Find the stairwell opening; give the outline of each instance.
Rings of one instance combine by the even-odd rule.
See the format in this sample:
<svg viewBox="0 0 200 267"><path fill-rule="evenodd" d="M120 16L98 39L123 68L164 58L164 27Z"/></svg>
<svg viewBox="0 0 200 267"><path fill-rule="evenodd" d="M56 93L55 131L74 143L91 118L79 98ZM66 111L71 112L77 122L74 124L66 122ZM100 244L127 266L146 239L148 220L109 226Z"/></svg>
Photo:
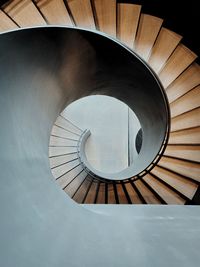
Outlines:
<svg viewBox="0 0 200 267"><path fill-rule="evenodd" d="M85 154L88 161L92 167L99 171L107 173L113 173L122 171L132 164L134 164L134 160L137 158L142 145L141 125L135 113L124 103L113 97L100 95L94 95L92 96L85 97L75 101L64 109L63 114L67 119L82 129L89 129L91 133L85 144ZM137 134L140 130L140 135Z"/></svg>

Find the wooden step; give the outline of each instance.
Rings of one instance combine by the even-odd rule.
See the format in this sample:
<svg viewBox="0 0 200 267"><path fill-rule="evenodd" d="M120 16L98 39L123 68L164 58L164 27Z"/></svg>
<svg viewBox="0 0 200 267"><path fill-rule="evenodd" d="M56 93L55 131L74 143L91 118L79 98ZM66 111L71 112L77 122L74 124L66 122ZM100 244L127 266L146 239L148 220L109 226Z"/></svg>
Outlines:
<svg viewBox="0 0 200 267"><path fill-rule="evenodd" d="M0 31L6 31L16 29L19 27L1 10L0 11Z"/></svg>
<svg viewBox="0 0 200 267"><path fill-rule="evenodd" d="M41 25L46 25L46 23L44 19L34 4L31 0L12 0L14 1L9 1L7 5L6 3L3 7L3 10L21 27L29 27Z"/></svg>
<svg viewBox="0 0 200 267"><path fill-rule="evenodd" d="M52 139L53 140L55 141L57 139L62 139L63 136L63 139L68 138L73 140L77 140L78 142L78 139L81 137L73 132L68 131L66 127L66 129L64 128L60 128L59 126L55 125L52 128L52 133L51 131ZM57 138L52 136L58 136Z"/></svg>
<svg viewBox="0 0 200 267"><path fill-rule="evenodd" d="M150 53L155 42L157 36L161 27L163 20L157 17L145 14L141 14L140 18L139 25L138 29L134 46L134 50L145 60L147 61L150 55Z"/></svg>
<svg viewBox="0 0 200 267"><path fill-rule="evenodd" d="M80 135L83 131L77 126L68 120L66 117L62 116L62 114L66 115L65 114L64 111L61 115L61 116L60 116L56 119L55 124L56 125L60 126L70 131Z"/></svg>
<svg viewBox="0 0 200 267"><path fill-rule="evenodd" d="M196 87L187 93L170 104L171 117L174 117L181 114L192 110L200 106L200 86L198 86Z"/></svg>
<svg viewBox="0 0 200 267"><path fill-rule="evenodd" d="M173 187L184 195L190 199L192 199L197 189L198 185L189 180L185 179L182 177L160 167L156 166L151 172L158 177L168 184Z"/></svg>
<svg viewBox="0 0 200 267"><path fill-rule="evenodd" d="M79 166L79 161L77 158L76 160L69 162L68 162L65 164L55 168L51 170L53 175L55 178L56 179L61 176L63 175L65 176L64 174L71 170L73 168L77 166L78 164ZM71 173L68 175L72 176ZM63 178L59 178L60 181L60 179L62 180Z"/></svg>
<svg viewBox="0 0 200 267"><path fill-rule="evenodd" d="M158 74L159 77L165 89L166 88L184 71L197 57L194 53L182 44L179 44L168 60L164 66Z"/></svg>
<svg viewBox="0 0 200 267"><path fill-rule="evenodd" d="M182 159L184 159L192 161L200 162L200 146L196 145L197 146L183 145L168 145L164 153L164 155L175 157Z"/></svg>
<svg viewBox="0 0 200 267"><path fill-rule="evenodd" d="M49 147L49 157L53 157L67 154L72 153L77 153L77 152L76 148L72 147Z"/></svg>
<svg viewBox="0 0 200 267"><path fill-rule="evenodd" d="M118 3L117 6L117 36L120 40L122 42L132 49L133 49L133 45L135 40L136 33L138 25L139 18L141 9L141 5L137 5L124 3Z"/></svg>
<svg viewBox="0 0 200 267"><path fill-rule="evenodd" d="M116 184L117 191L119 202L119 204L128 204L128 201L123 189L122 184Z"/></svg>
<svg viewBox="0 0 200 267"><path fill-rule="evenodd" d="M167 168L168 169L169 169L185 176L193 179L199 182L200 182L200 170L199 165L198 163L194 163L188 162L182 160L169 158L163 156L159 162L158 165L162 167L162 166Z"/></svg>
<svg viewBox="0 0 200 267"><path fill-rule="evenodd" d="M200 144L200 127L196 127L198 128L195 128L179 131L171 133L170 132L169 142L167 143L172 144Z"/></svg>
<svg viewBox="0 0 200 267"><path fill-rule="evenodd" d="M56 181L63 190L65 190L69 184L81 174L83 169L81 166L79 166L75 168L68 173L62 176L60 179L56 180Z"/></svg>
<svg viewBox="0 0 200 267"><path fill-rule="evenodd" d="M78 203L83 203L86 195L87 194L87 190L89 189L92 182L90 178L89 179L87 175L84 181L83 181L77 189L77 190L72 197L74 201L76 201Z"/></svg>
<svg viewBox="0 0 200 267"><path fill-rule="evenodd" d="M166 92L170 103L174 101L178 98L190 91L192 89L200 84L200 68L198 64L196 63L194 63L186 69L179 77L166 88Z"/></svg>
<svg viewBox="0 0 200 267"><path fill-rule="evenodd" d="M53 168L56 166L57 166L64 163L72 160L77 159L77 153L73 153L75 154L70 154L61 156L59 157L49 158L50 163L50 167Z"/></svg>
<svg viewBox="0 0 200 267"><path fill-rule="evenodd" d="M76 147L75 150L77 147L77 142L73 140L71 140L65 139L52 136L51 135L50 140L49 146L52 147L63 147L74 146Z"/></svg>
<svg viewBox="0 0 200 267"><path fill-rule="evenodd" d="M92 183L89 190L86 198L84 202L86 204L94 204L95 200L96 193L98 185L98 183L96 182L92 182Z"/></svg>
<svg viewBox="0 0 200 267"><path fill-rule="evenodd" d="M114 37L116 37L116 11L117 7L116 4L116 0L93 0L94 3L95 13L96 22L99 30Z"/></svg>
<svg viewBox="0 0 200 267"><path fill-rule="evenodd" d="M161 204L161 202L159 200L149 189L141 180L137 180L136 182L135 180L135 184L143 197L145 200L147 204Z"/></svg>
<svg viewBox="0 0 200 267"><path fill-rule="evenodd" d="M65 25L72 26L73 24L70 17L68 12L63 1L64 0L50 0L52 1L46 0L35 0L35 2L38 7L48 23L50 24L59 25Z"/></svg>
<svg viewBox="0 0 200 267"><path fill-rule="evenodd" d="M87 175L87 173L83 171L84 172L82 172L67 186L64 190L70 197L74 197L73 196L75 193L77 189L78 189L85 179Z"/></svg>
<svg viewBox="0 0 200 267"><path fill-rule="evenodd" d="M150 57L148 61L149 64L153 69L157 74L162 68L172 53L179 43L182 38L181 36L163 27L162 27L157 38L152 50Z"/></svg>
<svg viewBox="0 0 200 267"><path fill-rule="evenodd" d="M126 183L125 186L131 200L133 204L143 204L143 203L142 199L141 199L136 191L137 187L135 190L131 183Z"/></svg>
<svg viewBox="0 0 200 267"><path fill-rule="evenodd" d="M107 185L108 195L108 204L116 204L115 193L114 192L114 188L112 183L111 183Z"/></svg>
<svg viewBox="0 0 200 267"><path fill-rule="evenodd" d="M96 29L92 8L90 0L68 0L67 2L74 20L76 25L77 26L90 29Z"/></svg>
<svg viewBox="0 0 200 267"><path fill-rule="evenodd" d="M177 131L179 130L191 128L200 126L200 108L196 108L198 109L195 109L186 113L180 115L176 117L172 118L171 123L171 131Z"/></svg>
<svg viewBox="0 0 200 267"><path fill-rule="evenodd" d="M164 199L167 204L185 204L185 200L181 198L178 194L171 190L165 185L151 175L149 174L148 174L143 178L157 193L158 194Z"/></svg>
<svg viewBox="0 0 200 267"><path fill-rule="evenodd" d="M98 193L96 201L96 204L105 204L105 194L106 196L105 191L105 183L103 183L101 182L98 189Z"/></svg>

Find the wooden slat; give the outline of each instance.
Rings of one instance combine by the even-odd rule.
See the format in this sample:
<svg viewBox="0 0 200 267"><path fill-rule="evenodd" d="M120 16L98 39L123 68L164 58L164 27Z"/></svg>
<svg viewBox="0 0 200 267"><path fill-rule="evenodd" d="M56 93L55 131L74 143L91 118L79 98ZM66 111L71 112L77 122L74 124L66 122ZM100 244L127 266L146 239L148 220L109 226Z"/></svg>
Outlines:
<svg viewBox="0 0 200 267"><path fill-rule="evenodd" d="M166 92L170 103L174 101L186 93L193 88L199 85L200 83L200 68L198 64L197 63L193 63L190 67L185 70L170 86L166 88Z"/></svg>
<svg viewBox="0 0 200 267"><path fill-rule="evenodd" d="M14 1L9 1L7 5L6 3L3 7L4 10L19 26L24 27L28 27L42 25L46 25L46 23L42 16L37 9L31 0L12 0Z"/></svg>
<svg viewBox="0 0 200 267"><path fill-rule="evenodd" d="M114 191L113 184L108 184L108 204L116 204L116 201Z"/></svg>
<svg viewBox="0 0 200 267"><path fill-rule="evenodd" d="M63 156L52 158L49 159L50 163L50 167L52 168L59 165L69 161L73 160L77 158L77 153L75 154L65 155Z"/></svg>
<svg viewBox="0 0 200 267"><path fill-rule="evenodd" d="M158 75L165 89L166 88L184 71L197 57L194 53L182 44L179 44L173 53L170 57L167 62L159 73Z"/></svg>
<svg viewBox="0 0 200 267"><path fill-rule="evenodd" d="M66 150L66 147L49 147L49 157L55 156L58 155L63 155L63 154L76 152L77 154L77 152L76 148L70 147L72 148L68 147Z"/></svg>
<svg viewBox="0 0 200 267"><path fill-rule="evenodd" d="M177 99L177 100L170 104L171 116L173 117L181 114L191 110L200 106L200 86L197 86L192 90L187 93L181 97Z"/></svg>
<svg viewBox="0 0 200 267"><path fill-rule="evenodd" d="M59 146L57 147L66 146L64 147L71 146L76 146L75 149L77 148L77 143L74 141L69 140L55 137L53 135L52 137L51 135L50 140L49 146Z"/></svg>
<svg viewBox="0 0 200 267"><path fill-rule="evenodd" d="M128 204L128 202L123 189L121 184L117 184L116 186L119 200L120 205L121 204Z"/></svg>
<svg viewBox="0 0 200 267"><path fill-rule="evenodd" d="M72 197L77 189L84 180L87 174L85 172L81 172L64 190L70 197Z"/></svg>
<svg viewBox="0 0 200 267"><path fill-rule="evenodd" d="M145 200L147 204L160 204L160 202L156 197L145 185L142 181L138 180L135 183L135 184Z"/></svg>
<svg viewBox="0 0 200 267"><path fill-rule="evenodd" d="M148 62L155 72L158 73L164 65L169 57L172 53L180 41L182 37L179 35L163 27L162 27L156 41L154 45L149 59Z"/></svg>
<svg viewBox="0 0 200 267"><path fill-rule="evenodd" d="M193 179L197 181L200 181L200 170L199 165L198 163L194 163L188 162L181 160L169 158L163 156L159 162L159 166L162 166L168 168L166 169L171 169L171 170L188 177Z"/></svg>
<svg viewBox="0 0 200 267"><path fill-rule="evenodd" d="M95 13L98 27L100 31L104 32L112 36L116 37L116 0L94 0Z"/></svg>
<svg viewBox="0 0 200 267"><path fill-rule="evenodd" d="M171 123L171 129L172 133L174 131L196 127L200 126L200 108L196 108L198 109L195 109L186 113L180 115L174 118L172 118Z"/></svg>
<svg viewBox="0 0 200 267"><path fill-rule="evenodd" d="M55 124L52 129L51 135L60 136L58 137L68 138L74 140L78 140L79 138L79 136L73 134L73 133L66 131L66 130L56 126Z"/></svg>
<svg viewBox="0 0 200 267"><path fill-rule="evenodd" d="M75 201L78 203L82 203L89 187L91 183L91 180L87 178L86 178L78 189L76 193L74 194L73 199Z"/></svg>
<svg viewBox="0 0 200 267"><path fill-rule="evenodd" d="M105 204L105 183L100 183L98 194L97 201L96 203L99 204Z"/></svg>
<svg viewBox="0 0 200 267"><path fill-rule="evenodd" d="M194 183L193 182L183 178L184 177L182 177L171 172L161 168L161 167L156 166L151 172L164 181L173 187L191 200L196 191L198 186Z"/></svg>
<svg viewBox="0 0 200 267"><path fill-rule="evenodd" d="M153 177L152 175L148 174L143 178L158 194L164 199L167 204L183 204L186 202L180 196L173 191L171 190L165 185Z"/></svg>
<svg viewBox="0 0 200 267"><path fill-rule="evenodd" d="M61 175L65 175L65 173L69 171L73 168L77 166L79 164L79 160L77 158L77 160L67 163L63 165L61 165L61 166L51 170L54 177L57 178L61 176ZM61 178L57 179L61 181L63 179Z"/></svg>
<svg viewBox="0 0 200 267"><path fill-rule="evenodd" d="M66 174L61 177L60 179L56 180L56 181L59 185L61 188L65 189L68 185L74 178L76 179L78 174L82 171L82 167L81 166L77 166L79 167L73 169L73 170Z"/></svg>
<svg viewBox="0 0 200 267"><path fill-rule="evenodd" d="M94 18L93 14L90 0L68 0L68 5L73 16L73 18L77 26L91 29L95 29L96 28L95 25Z"/></svg>
<svg viewBox="0 0 200 267"><path fill-rule="evenodd" d="M65 128L80 135L83 131L84 130L82 130L66 118L68 118L68 116L67 109L65 109L56 120L55 124L56 124Z"/></svg>
<svg viewBox="0 0 200 267"><path fill-rule="evenodd" d="M63 1L64 0L35 0L36 3L41 12L44 16L50 25L51 24L66 25L71 26L73 25L68 12Z"/></svg>
<svg viewBox="0 0 200 267"><path fill-rule="evenodd" d="M147 60L150 55L151 50L153 46L162 24L163 20L157 17L145 14L141 14L139 24L138 31L136 37L134 48L134 49L143 59Z"/></svg>
<svg viewBox="0 0 200 267"><path fill-rule="evenodd" d="M183 159L185 159L193 161L200 162L200 146L178 145L168 145L164 153L164 155L171 156Z"/></svg>
<svg viewBox="0 0 200 267"><path fill-rule="evenodd" d="M198 128L189 129L176 132L170 133L169 144L200 144L200 127L196 127Z"/></svg>
<svg viewBox="0 0 200 267"><path fill-rule="evenodd" d="M99 185L95 182L92 182L92 184L90 188L84 203L89 204L94 204L95 197L96 193L97 185Z"/></svg>
<svg viewBox="0 0 200 267"><path fill-rule="evenodd" d="M132 50L135 39L138 23L141 9L141 5L128 4L124 3L119 3L117 6L117 35L119 39L129 47L130 47Z"/></svg>
<svg viewBox="0 0 200 267"><path fill-rule="evenodd" d="M142 201L139 197L137 193L134 189L132 185L130 183L126 183L128 184L125 184L126 189L133 204L143 204Z"/></svg>
<svg viewBox="0 0 200 267"><path fill-rule="evenodd" d="M18 26L4 13L1 9L0 11L0 31L5 31L12 30L18 28Z"/></svg>

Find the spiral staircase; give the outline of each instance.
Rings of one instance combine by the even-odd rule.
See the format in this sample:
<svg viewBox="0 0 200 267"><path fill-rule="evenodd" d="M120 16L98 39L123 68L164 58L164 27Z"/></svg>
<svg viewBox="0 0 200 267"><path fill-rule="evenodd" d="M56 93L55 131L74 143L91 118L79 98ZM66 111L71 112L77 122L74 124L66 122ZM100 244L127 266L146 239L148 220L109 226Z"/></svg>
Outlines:
<svg viewBox="0 0 200 267"><path fill-rule="evenodd" d="M55 158L57 154L50 153L51 166L54 170L65 164L62 175L69 171L65 178L65 182L62 181L62 186L66 193L79 203L126 204L199 204L194 197L199 185L200 179L199 162L200 158L199 137L200 97L199 84L200 78L199 65L195 63L196 55L181 43L181 36L169 30L162 26L163 20L159 18L141 12L141 6L128 3L118 3L114 0L106 1L80 1L76 0L70 1L53 0L49 1L35 1L25 0L21 1L13 0L2 6L0 16L0 31L6 31L26 27L50 25L61 25L73 27L80 27L105 33L121 42L137 53L142 59L146 61L158 76L166 92L170 106L171 118L171 124L170 137L166 149L158 163L149 171L139 179L134 178L119 182L101 181L94 178L79 167L77 155ZM56 133L56 128L67 127L65 119L60 119L53 129ZM51 145L59 144L60 137L55 134ZM77 131L75 137L81 132Z"/></svg>
<svg viewBox="0 0 200 267"><path fill-rule="evenodd" d="M200 205L200 170L199 166L200 154L200 72L199 64L195 62L197 55L181 43L181 36L162 26L163 19L142 13L142 6L130 3L121 3L114 0L70 0L66 1L58 0L10 0L2 5L0 11L0 31L4 33L21 28L29 28L37 26L57 25L85 29L104 34L112 39L115 39L138 55L157 76L163 87L169 103L170 115L170 129L161 150L151 164L139 174L123 179L109 180L95 175L88 170L82 161L79 152L81 140L86 131L81 129L67 118L63 112L56 118L51 133L49 144L49 157L51 172L61 188L76 202L84 204L153 204ZM73 206L74 211L68 210L67 214L62 214L65 205L56 206L56 200L63 202L58 192L54 193L50 186L42 209L47 207L54 197L53 207L48 210L48 216L57 211L61 216L63 220L53 217L53 224L64 228L63 222L68 219L68 223L79 229L79 215L74 219L74 212L83 213L77 206ZM116 223L116 227L124 228L124 222L117 214L116 206L107 206L99 209L91 205L91 210L95 210L90 222L92 225L96 220L95 216L101 214L108 216L110 212L113 217L109 223L106 218L102 220L109 229ZM152 215L158 219L159 215L168 218L166 224L158 227L158 231L165 231L165 227L172 229L164 235L170 247L171 243L166 236L170 233L171 238L179 228L171 224L172 213L175 218L180 211L169 212L164 213L153 210ZM45 220L38 207L37 194L41 194L39 187L45 191L46 181L42 182L37 178L40 171L35 171L35 183L28 184L35 190L32 196L35 200L33 206L34 212L41 222ZM132 260L128 261L129 250L123 254L127 258L127 262L117 261L105 254L106 264L103 259L98 266L132 266ZM30 259L32 266L64 266L65 258L58 265L47 260L46 256L42 255L42 249L39 245L40 256L44 265L39 264L40 258L35 257ZM88 256L86 265L81 265L78 260L68 254L70 266L94 266L95 262ZM86 211L82 226L90 233L97 235L96 228L88 224L86 217L90 215L90 211ZM30 260L24 256L18 258L18 250L14 248L12 252L17 263L24 262L25 265L15 265L18 266L27 266ZM192 208L184 213L192 217L193 230L198 232L199 219L192 215ZM188 255L185 266L197 266L198 253L194 252L194 260ZM21 200L13 201L13 212L15 205L26 205L22 202L29 202L29 196L25 194ZM107 242L105 237L109 255L120 253L121 247L116 247L114 252ZM24 193L30 190L18 180L15 189L20 191L24 186ZM93 246L100 250L101 246L91 242L89 246L93 255L97 253ZM9 157L6 152L2 159L2 173L6 174L8 169L4 169L4 163ZM31 172L37 168L36 162L31 163L27 159L26 163ZM12 170L13 176L17 173L21 173L20 167L16 161ZM173 253L171 266L178 266L180 262ZM135 216L143 219L143 210L135 210ZM120 209L122 216L126 217L129 212L124 205L124 210ZM136 266L148 266L148 263L141 259ZM184 237L189 238L186 232L178 241L184 246ZM145 245L147 253L147 259L151 257L152 250ZM18 160L24 159L23 153L28 153L25 148L18 156ZM81 247L87 256L84 240L80 239ZM24 134L20 129L14 128L12 134ZM198 244L198 234L192 234L193 242ZM27 216L27 232L33 227ZM183 220L182 229L187 229L188 223L180 216ZM9 99L9 107L15 106L15 100ZM126 244L128 236L121 237L122 244ZM1 122L5 125L11 123L4 117ZM12 182L5 186L5 192L9 191ZM14 266L8 263L12 260L6 260L3 266ZM170 248L167 248L166 259L170 256ZM161 262L156 259L155 266L161 266ZM59 247L65 242L61 236ZM2 109L7 98L2 98ZM7 149L12 152L12 141ZM44 160L44 165L49 169L48 162ZM136 258L139 250L132 252ZM32 141L37 148L37 139ZM120 242L117 236L113 235L117 242ZM27 255L31 254L27 245ZM133 230L138 242L137 232ZM51 100L45 106L52 105ZM1 129L5 137L6 130ZM34 238L34 244L40 244ZM8 75L7 80L11 79L12 75ZM36 152L32 151L33 160ZM42 172L42 165L37 167ZM83 205L86 209L90 209L87 205ZM165 249L158 241L161 249ZM8 62L12 62L12 59L8 58ZM36 116L40 116L35 109ZM29 123L28 127L34 131ZM40 192L36 194L36 187ZM8 245L12 239L10 235ZM5 59L2 54L0 59ZM14 222L18 225L18 219ZM177 245L172 244L173 249ZM27 168L26 177L29 173ZM153 227L152 222L148 222ZM48 257L52 260L52 255ZM16 145L21 146L20 142ZM24 239L26 244L26 235ZM28 107L28 103L24 108Z"/></svg>

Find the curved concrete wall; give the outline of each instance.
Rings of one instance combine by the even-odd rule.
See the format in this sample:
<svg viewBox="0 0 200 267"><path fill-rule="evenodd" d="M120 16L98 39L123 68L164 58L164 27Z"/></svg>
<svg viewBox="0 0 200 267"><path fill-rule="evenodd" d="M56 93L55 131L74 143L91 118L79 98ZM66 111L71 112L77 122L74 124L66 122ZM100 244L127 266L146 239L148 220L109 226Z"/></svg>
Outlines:
<svg viewBox="0 0 200 267"><path fill-rule="evenodd" d="M18 126L19 122L16 121L23 116L24 130L23 142L29 143L33 136L36 143L32 142L26 146L27 151L38 148L39 150L46 149L43 152L46 156L47 142L49 138L51 126L58 115L66 105L77 99L87 95L96 94L103 94L115 97L129 105L134 111L140 121L143 131L143 142L141 151L133 166L131 166L125 171L117 173L117 176L121 179L128 178L138 173L148 166L154 158L158 152L165 136L168 122L167 106L164 95L157 81L149 69L145 66L143 62L123 47L107 38L93 32L89 32L82 30L48 27L50 28L38 28L9 33L1 35L1 48L4 53L2 60L2 64L4 71L1 78L2 90L8 90L13 97L15 104L11 104L11 109L14 115L13 119ZM30 137L28 131L31 122L31 128ZM41 157L41 150L37 156ZM116 174L111 178L116 179Z"/></svg>
<svg viewBox="0 0 200 267"><path fill-rule="evenodd" d="M0 266L9 267L18 266L22 267L85 266L151 266L197 266L199 259L199 208L179 207L152 207L151 205L144 207L129 206L116 208L90 211L70 200L66 195L56 184L51 175L48 159L48 139L52 125L57 115L65 104L86 93L83 84L92 78L84 76L86 69L80 63L80 59L88 45L81 34L74 34L78 40L74 43L64 35L65 29L53 29L45 29L27 30L0 35L0 138L0 209L1 213L0 226ZM96 64L89 59L86 65L92 74ZM76 57L71 55L77 44L81 44L82 50L77 51ZM64 43L68 41L73 43L70 50ZM73 92L71 99L66 97L66 92ZM58 41L57 35L59 31L63 33ZM79 75L78 85L70 81L75 81ZM113 61L108 58L108 60L112 66ZM65 54L69 55L65 61ZM122 98L119 92L117 97ZM130 94L131 88L126 92ZM91 57L95 56L95 50ZM70 69L74 71L68 73Z"/></svg>

